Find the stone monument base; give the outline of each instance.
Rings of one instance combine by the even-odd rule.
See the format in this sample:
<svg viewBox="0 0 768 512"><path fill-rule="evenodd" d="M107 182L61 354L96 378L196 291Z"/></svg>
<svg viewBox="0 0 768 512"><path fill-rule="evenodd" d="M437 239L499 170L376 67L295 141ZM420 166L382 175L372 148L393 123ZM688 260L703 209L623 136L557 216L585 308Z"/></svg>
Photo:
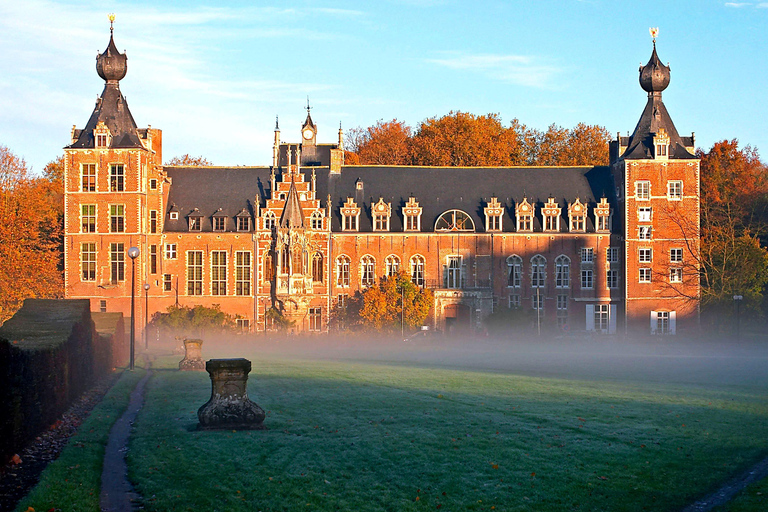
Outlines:
<svg viewBox="0 0 768 512"><path fill-rule="evenodd" d="M202 357L201 347L204 341L200 339L185 339L184 341L185 357L179 363L179 370L188 371L205 370L205 362Z"/></svg>
<svg viewBox="0 0 768 512"><path fill-rule="evenodd" d="M265 430L263 423L265 416L264 410L248 398L246 389L248 374L251 369L251 362L243 358L236 359L211 359L204 365L211 378L212 392L209 401L198 409L199 424L198 428L202 430Z"/></svg>

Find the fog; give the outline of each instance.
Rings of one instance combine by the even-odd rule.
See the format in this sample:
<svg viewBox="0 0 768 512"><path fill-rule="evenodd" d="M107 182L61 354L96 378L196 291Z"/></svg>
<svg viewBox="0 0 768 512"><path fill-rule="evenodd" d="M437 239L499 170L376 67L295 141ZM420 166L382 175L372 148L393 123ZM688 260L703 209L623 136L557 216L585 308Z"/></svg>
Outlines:
<svg viewBox="0 0 768 512"><path fill-rule="evenodd" d="M487 338L435 337L403 342L402 338L346 337L319 336L309 337L279 337L262 335L204 336L203 358L244 357L253 361L253 373L258 374L258 358L294 358L308 360L342 361L494 372L553 378L664 384L747 386L768 387L768 342L738 341L734 339L710 340L694 340L677 337L653 337L634 340L622 337L581 336L553 337L543 336L525 341Z"/></svg>

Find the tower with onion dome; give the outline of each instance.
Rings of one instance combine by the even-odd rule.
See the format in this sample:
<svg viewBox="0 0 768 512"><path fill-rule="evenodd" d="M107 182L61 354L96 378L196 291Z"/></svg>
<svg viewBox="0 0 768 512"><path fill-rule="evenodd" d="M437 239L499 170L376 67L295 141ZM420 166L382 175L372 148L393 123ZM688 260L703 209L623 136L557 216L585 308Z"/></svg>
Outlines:
<svg viewBox="0 0 768 512"><path fill-rule="evenodd" d="M625 137L618 134L610 149L613 175L616 187L618 209L613 220L624 224L623 262L624 268L624 315L627 331L649 332L656 334L674 334L680 331L690 332L697 328L700 293L699 274L700 193L699 180L699 160L695 154L695 136L680 136L662 99L662 93L670 84L670 66L662 63L657 53L656 44L658 29L651 29L653 48L649 61L639 69L639 84L647 94L647 102L632 134Z"/></svg>

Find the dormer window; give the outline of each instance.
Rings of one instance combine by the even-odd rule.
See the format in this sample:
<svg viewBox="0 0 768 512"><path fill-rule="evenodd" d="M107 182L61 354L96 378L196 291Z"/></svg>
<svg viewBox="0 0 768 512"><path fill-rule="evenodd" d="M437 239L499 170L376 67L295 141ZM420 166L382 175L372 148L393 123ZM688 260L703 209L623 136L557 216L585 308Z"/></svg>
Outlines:
<svg viewBox="0 0 768 512"><path fill-rule="evenodd" d="M405 231L421 231L420 221L422 209L414 197L410 197L408 201L403 209L403 213L405 221Z"/></svg>
<svg viewBox="0 0 768 512"><path fill-rule="evenodd" d="M108 148L110 144L110 133L108 128L103 121L100 121L94 130L94 142L95 148L102 148L100 149Z"/></svg>
<svg viewBox="0 0 768 512"><path fill-rule="evenodd" d="M175 211L171 212L170 213L170 219L173 220L178 220L179 216L179 212Z"/></svg>
<svg viewBox="0 0 768 512"><path fill-rule="evenodd" d="M542 210L542 214L544 223L544 231L559 231L560 227L560 219L561 209L553 197L549 197Z"/></svg>
<svg viewBox="0 0 768 512"><path fill-rule="evenodd" d="M239 232L247 232L251 230L250 223L250 216L244 208L236 217L236 230Z"/></svg>
<svg viewBox="0 0 768 512"><path fill-rule="evenodd" d="M312 213L310 219L310 225L311 229L316 230L322 230L323 224L323 212L319 210Z"/></svg>
<svg viewBox="0 0 768 512"><path fill-rule="evenodd" d="M196 208L193 213L189 215L188 219L189 231L202 231L202 216Z"/></svg>
<svg viewBox="0 0 768 512"><path fill-rule="evenodd" d="M435 224L435 231L475 231L475 226L473 221L467 213L461 210L455 209L444 212L437 220Z"/></svg>
<svg viewBox="0 0 768 512"><path fill-rule="evenodd" d="M496 197L492 197L491 200L485 208L484 211L486 219L486 231L502 231L502 216L504 211L502 206L498 201Z"/></svg>
<svg viewBox="0 0 768 512"><path fill-rule="evenodd" d="M212 218L213 227L213 231L225 231L226 227L226 216L222 213L220 209Z"/></svg>
<svg viewBox="0 0 768 512"><path fill-rule="evenodd" d="M383 198L380 198L378 202L372 207L373 213L374 231L389 231L390 225L391 204L383 202Z"/></svg>
<svg viewBox="0 0 768 512"><path fill-rule="evenodd" d="M527 231L529 232L533 230L533 218L534 208L525 197L523 201L517 204L515 210L517 221L517 231Z"/></svg>
<svg viewBox="0 0 768 512"><path fill-rule="evenodd" d="M352 198L348 197L341 210L343 221L342 229L345 231L358 231L359 227L359 222L358 222L361 209L356 204Z"/></svg>
<svg viewBox="0 0 768 512"><path fill-rule="evenodd" d="M606 232L610 230L610 220L611 210L606 198L603 197L597 205L594 211L596 231L601 232Z"/></svg>
<svg viewBox="0 0 768 512"><path fill-rule="evenodd" d="M364 184L362 180L360 179L358 179L355 184L356 186L356 190L363 190L364 188Z"/></svg>
<svg viewBox="0 0 768 512"><path fill-rule="evenodd" d="M654 136L653 141L655 149L655 159L667 159L669 155L669 149L670 139L665 129L664 128L660 128L658 133Z"/></svg>
<svg viewBox="0 0 768 512"><path fill-rule="evenodd" d="M569 208L570 231L575 232L581 232L585 231L586 206L582 204L578 198L576 200Z"/></svg>

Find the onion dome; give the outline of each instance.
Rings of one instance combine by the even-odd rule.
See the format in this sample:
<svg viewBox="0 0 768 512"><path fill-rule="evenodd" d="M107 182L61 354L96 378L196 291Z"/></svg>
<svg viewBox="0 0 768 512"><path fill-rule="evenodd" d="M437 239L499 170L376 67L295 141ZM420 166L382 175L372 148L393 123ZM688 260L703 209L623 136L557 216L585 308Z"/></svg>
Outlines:
<svg viewBox="0 0 768 512"><path fill-rule="evenodd" d="M650 59L647 64L639 69L639 81L642 88L649 93L660 92L666 89L670 81L670 68L662 63L658 57L656 50L655 40L654 39L653 51Z"/></svg>
<svg viewBox="0 0 768 512"><path fill-rule="evenodd" d="M127 55L119 53L113 39L111 27L110 41L107 48L104 53L97 55L97 59L96 68L99 76L107 82L116 82L120 80L126 75L127 69Z"/></svg>

